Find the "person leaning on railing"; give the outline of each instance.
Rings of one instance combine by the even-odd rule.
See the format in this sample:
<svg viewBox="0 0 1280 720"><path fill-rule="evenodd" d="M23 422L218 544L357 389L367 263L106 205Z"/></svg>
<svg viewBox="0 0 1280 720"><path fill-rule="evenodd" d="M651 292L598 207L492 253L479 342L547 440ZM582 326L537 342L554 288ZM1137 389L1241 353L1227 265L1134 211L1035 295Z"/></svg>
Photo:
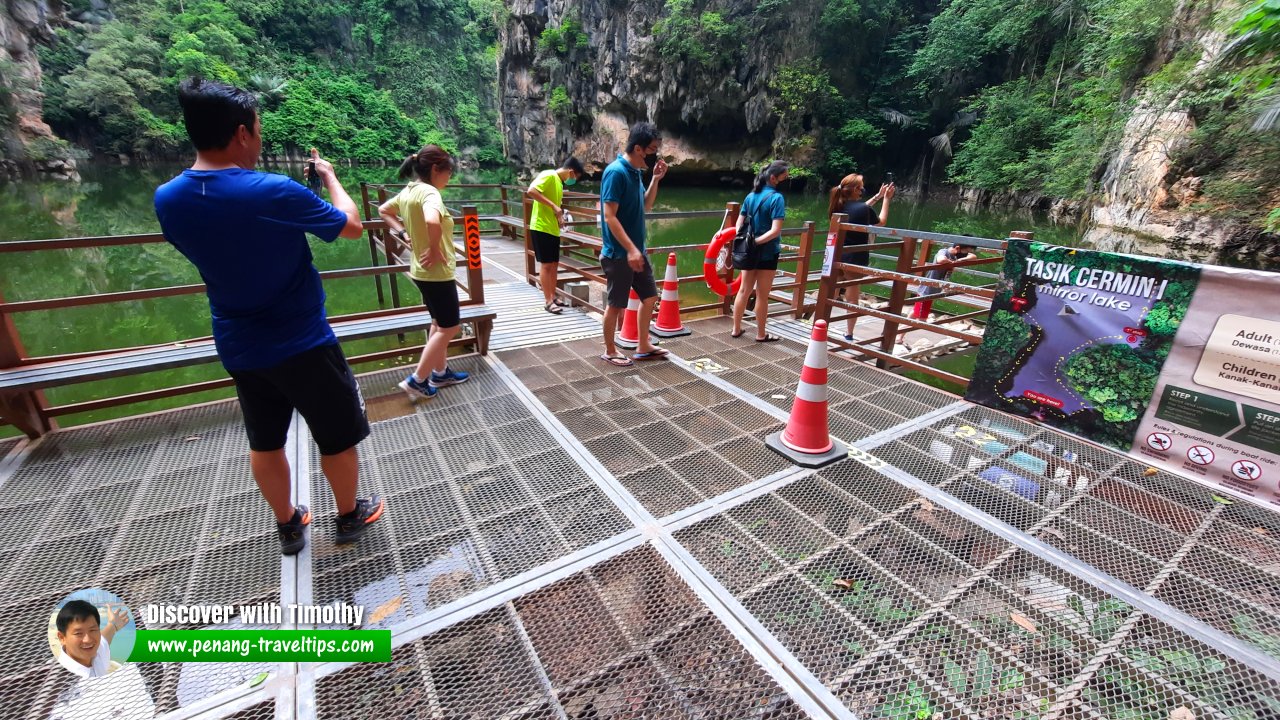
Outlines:
<svg viewBox="0 0 1280 720"><path fill-rule="evenodd" d="M255 95L227 84L192 78L181 83L178 97L187 133L196 149L195 164L156 190L155 209L164 237L197 267L206 285L212 319L212 333L220 361L234 380L249 442L251 473L276 517L282 552L289 555L302 551L311 514L306 506L291 504L291 470L284 449L294 410L302 415L319 449L321 467L331 486L338 512L336 542L354 542L383 514L384 503L378 495L358 499L358 443L370 434L363 397L326 317L324 292L305 234L310 233L327 242L363 236L357 207L336 178L333 167L312 148L310 166L329 193L332 205L287 176L254 171L263 145Z"/></svg>
<svg viewBox="0 0 1280 720"><path fill-rule="evenodd" d="M561 233L561 222L566 213L562 206L564 187L571 186L585 176L583 165L576 157L569 156L558 170L547 170L537 174L527 191L533 200L530 223L530 235L539 267L539 281L543 291L546 311L555 314L560 314L565 304L556 299L557 278L559 270Z"/></svg>
<svg viewBox="0 0 1280 720"><path fill-rule="evenodd" d="M864 177L859 174L849 174L836 186L831 189L829 203L829 215L839 213L846 214L848 223L871 226L883 226L888 220L890 203L896 192L894 183L884 183L876 195L866 202L860 200L864 191ZM870 266L870 250L842 251L840 262L846 264L854 264L866 267ZM868 232L855 231L846 233L844 245L848 247L867 245L872 243ZM860 285L841 289L844 301L855 305L860 303ZM853 341L854 320L851 316L846 322L845 340ZM882 199L884 203L878 214L871 206ZM854 273L845 273L844 280L865 277Z"/></svg>
<svg viewBox="0 0 1280 720"><path fill-rule="evenodd" d="M932 264L941 264L948 267L935 268L926 272L924 278L938 280L946 280L955 269L949 266L954 263L977 258L976 246L957 243L950 247L939 250L935 255ZM923 299L941 292L939 288L923 284L917 287L918 294L922 299L915 303L911 317L915 319L928 319L932 306L932 300Z"/></svg>

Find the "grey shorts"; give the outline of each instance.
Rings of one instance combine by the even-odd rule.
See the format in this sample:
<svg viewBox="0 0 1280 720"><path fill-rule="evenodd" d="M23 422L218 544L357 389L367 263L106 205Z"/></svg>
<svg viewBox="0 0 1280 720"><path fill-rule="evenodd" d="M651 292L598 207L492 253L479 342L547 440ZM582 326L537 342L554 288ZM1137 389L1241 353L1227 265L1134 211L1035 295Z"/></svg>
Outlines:
<svg viewBox="0 0 1280 720"><path fill-rule="evenodd" d="M610 307L626 309L630 292L633 288L641 301L658 295L652 267L646 254L644 270L640 272L633 271L626 258L613 258L601 256L601 266L607 281L607 303Z"/></svg>

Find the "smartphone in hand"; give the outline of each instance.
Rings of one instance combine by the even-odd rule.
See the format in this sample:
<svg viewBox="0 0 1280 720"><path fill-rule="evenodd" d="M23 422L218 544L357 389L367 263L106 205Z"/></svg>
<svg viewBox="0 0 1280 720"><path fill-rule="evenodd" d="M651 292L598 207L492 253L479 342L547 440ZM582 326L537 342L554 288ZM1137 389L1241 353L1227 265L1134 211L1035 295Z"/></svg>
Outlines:
<svg viewBox="0 0 1280 720"><path fill-rule="evenodd" d="M308 161L306 165L306 173L307 186L314 192L318 194L323 185L322 180L317 171L316 166L314 161Z"/></svg>

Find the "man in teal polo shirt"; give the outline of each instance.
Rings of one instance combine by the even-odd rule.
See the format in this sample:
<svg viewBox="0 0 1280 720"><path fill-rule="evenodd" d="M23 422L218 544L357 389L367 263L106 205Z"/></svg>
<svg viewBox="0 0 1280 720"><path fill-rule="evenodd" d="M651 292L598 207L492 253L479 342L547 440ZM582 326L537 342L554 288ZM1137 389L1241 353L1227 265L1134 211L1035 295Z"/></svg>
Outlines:
<svg viewBox="0 0 1280 720"><path fill-rule="evenodd" d="M634 288L641 301L639 316L639 340L634 360L650 360L663 358L668 352L653 345L647 332L658 294L652 268L645 251L646 232L645 212L653 208L660 182L667 172L667 164L658 157L662 139L654 124L642 121L631 128L625 149L604 171L601 184L603 215L601 266L607 281L607 305L604 320L604 341L606 352L600 359L620 367L633 365L632 359L617 352L614 340L620 314L627 306L630 291ZM652 168L652 179L646 191L641 172L647 167Z"/></svg>

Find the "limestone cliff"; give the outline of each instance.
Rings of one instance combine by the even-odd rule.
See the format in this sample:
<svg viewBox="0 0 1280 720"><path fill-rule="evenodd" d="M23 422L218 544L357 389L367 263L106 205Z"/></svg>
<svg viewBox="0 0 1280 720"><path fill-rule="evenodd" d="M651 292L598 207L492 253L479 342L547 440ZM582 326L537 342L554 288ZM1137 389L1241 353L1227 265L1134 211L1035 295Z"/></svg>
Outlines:
<svg viewBox="0 0 1280 720"><path fill-rule="evenodd" d="M508 157L521 168L547 167L571 151L593 163L609 163L620 149L630 123L643 120L657 122L664 132L664 150L677 174L711 174L744 169L768 155L778 138L779 122L769 83L780 66L813 55L812 34L800 31L815 24L821 4L806 0L788 3L776 19L778 36L788 40L765 46L719 48L730 58L722 72L695 71L691 63L664 60L652 29L664 13L664 0L512 0L502 33L499 66L500 115ZM709 2L705 8L733 17L752 11L753 3ZM563 32L567 27L571 36L558 48L541 38ZM582 36L572 37L578 27Z"/></svg>
<svg viewBox="0 0 1280 720"><path fill-rule="evenodd" d="M1259 229L1241 221L1208 217L1192 208L1200 197L1203 181L1201 177L1183 174L1175 159L1196 128L1195 118L1182 107L1179 96L1170 100L1142 97L1127 122L1118 152L1110 161L1103 176L1101 198L1090 210L1085 239L1100 248L1172 258L1217 262L1247 260L1249 264L1268 266L1280 262L1280 256L1269 257ZM1164 39L1165 61L1176 43L1191 41L1199 49L1199 58L1185 85L1191 86L1197 76L1207 72L1229 42L1225 33L1213 27L1210 18L1221 3L1182 2Z"/></svg>
<svg viewBox="0 0 1280 720"><path fill-rule="evenodd" d="M0 179L12 178L31 171L41 172L55 177L79 180L75 162L42 118L41 70L34 46L39 41L48 38L52 32L51 25L63 21L63 6L61 0L6 0L0 8Z"/></svg>

